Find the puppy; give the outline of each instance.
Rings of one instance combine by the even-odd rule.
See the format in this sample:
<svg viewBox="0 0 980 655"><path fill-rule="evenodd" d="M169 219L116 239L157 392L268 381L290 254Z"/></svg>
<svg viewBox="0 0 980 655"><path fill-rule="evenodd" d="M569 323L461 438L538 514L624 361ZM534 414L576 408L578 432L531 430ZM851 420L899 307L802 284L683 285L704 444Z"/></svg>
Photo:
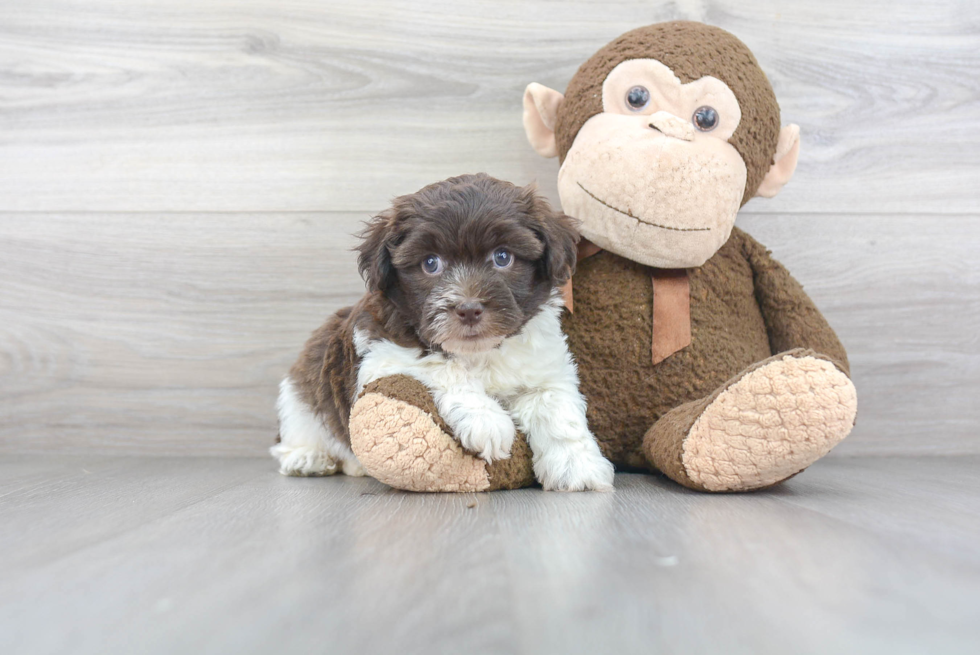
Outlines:
<svg viewBox="0 0 980 655"><path fill-rule="evenodd" d="M532 449L534 474L546 490L609 490L613 482L613 467L602 455L586 423L586 402L578 390L577 370L560 329L561 296L557 289L573 274L577 238L571 218L552 210L534 191L480 174L451 178L395 200L392 207L367 223L359 249L359 267L369 291L355 306L339 311L314 333L279 390L280 443L271 449L285 475L366 474L349 447L348 419L352 405L367 383L388 375L406 374L428 386L441 415L463 447L489 462L509 457L517 426L524 432Z"/></svg>

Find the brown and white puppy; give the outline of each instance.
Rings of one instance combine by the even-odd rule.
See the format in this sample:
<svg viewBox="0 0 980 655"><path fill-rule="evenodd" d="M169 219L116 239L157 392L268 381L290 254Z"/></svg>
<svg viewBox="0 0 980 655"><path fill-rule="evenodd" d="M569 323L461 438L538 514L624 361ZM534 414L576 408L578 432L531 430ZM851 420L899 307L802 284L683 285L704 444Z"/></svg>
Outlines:
<svg viewBox="0 0 980 655"><path fill-rule="evenodd" d="M575 264L576 236L571 218L553 210L531 187L523 188L480 174L451 178L395 200L392 207L369 222L359 249L359 266L369 291L354 307L341 310L314 333L279 390L280 443L271 449L285 475L364 474L349 446L348 419L353 402L367 383L386 376L402 374L414 377L430 389L439 412L464 447L488 461L508 458L517 426L526 434L534 456L535 475L547 490L611 489L614 468L601 454L586 422L584 397L578 391L577 371L560 328L561 297L557 289L570 277Z"/></svg>

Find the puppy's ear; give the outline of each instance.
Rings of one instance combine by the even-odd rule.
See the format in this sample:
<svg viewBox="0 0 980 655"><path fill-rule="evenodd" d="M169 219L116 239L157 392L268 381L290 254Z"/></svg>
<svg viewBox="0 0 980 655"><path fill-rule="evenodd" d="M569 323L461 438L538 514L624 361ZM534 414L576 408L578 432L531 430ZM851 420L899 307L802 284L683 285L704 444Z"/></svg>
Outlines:
<svg viewBox="0 0 980 655"><path fill-rule="evenodd" d="M546 275L556 287L564 284L574 273L577 255L577 244L580 238L577 230L578 224L577 220L551 208L550 204L538 193L536 185L531 184L521 190L521 198L525 205L531 228L538 236L544 244L544 252L542 258Z"/></svg>
<svg viewBox="0 0 980 655"><path fill-rule="evenodd" d="M366 222L365 229L357 235L363 242L355 248L359 252L358 263L359 271L370 292L385 292L393 286L396 280L396 272L392 262L389 247L394 246L397 236L398 213L392 208L379 214Z"/></svg>

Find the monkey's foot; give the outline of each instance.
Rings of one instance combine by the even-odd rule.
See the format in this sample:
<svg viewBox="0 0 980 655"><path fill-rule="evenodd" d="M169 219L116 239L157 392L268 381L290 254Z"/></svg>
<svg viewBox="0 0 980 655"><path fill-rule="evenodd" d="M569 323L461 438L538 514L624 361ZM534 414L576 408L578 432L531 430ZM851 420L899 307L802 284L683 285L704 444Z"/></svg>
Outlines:
<svg viewBox="0 0 980 655"><path fill-rule="evenodd" d="M655 465L671 478L691 488L715 492L746 491L771 486L798 473L823 456L848 435L854 424L857 406L856 391L852 382L834 363L811 352L799 350L775 356L748 370L708 398L678 407L662 417L647 433L644 443L645 450Z"/></svg>
<svg viewBox="0 0 980 655"><path fill-rule="evenodd" d="M530 449L520 432L515 439L510 458L490 464L463 449L439 414L429 392L423 384L407 376L399 375L380 379L369 384L352 408L349 425L352 450L369 475L394 488L422 492L469 492L524 487L534 483Z"/></svg>

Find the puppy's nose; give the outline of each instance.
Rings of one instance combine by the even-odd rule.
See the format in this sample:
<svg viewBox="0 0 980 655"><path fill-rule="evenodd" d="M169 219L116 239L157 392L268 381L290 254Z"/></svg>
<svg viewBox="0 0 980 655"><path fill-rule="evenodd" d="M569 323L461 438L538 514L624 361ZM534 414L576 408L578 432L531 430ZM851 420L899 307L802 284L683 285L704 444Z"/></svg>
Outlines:
<svg viewBox="0 0 980 655"><path fill-rule="evenodd" d="M455 307L455 312L460 321L465 325L472 326L480 322L484 308L480 302L476 301L467 301L460 304Z"/></svg>

